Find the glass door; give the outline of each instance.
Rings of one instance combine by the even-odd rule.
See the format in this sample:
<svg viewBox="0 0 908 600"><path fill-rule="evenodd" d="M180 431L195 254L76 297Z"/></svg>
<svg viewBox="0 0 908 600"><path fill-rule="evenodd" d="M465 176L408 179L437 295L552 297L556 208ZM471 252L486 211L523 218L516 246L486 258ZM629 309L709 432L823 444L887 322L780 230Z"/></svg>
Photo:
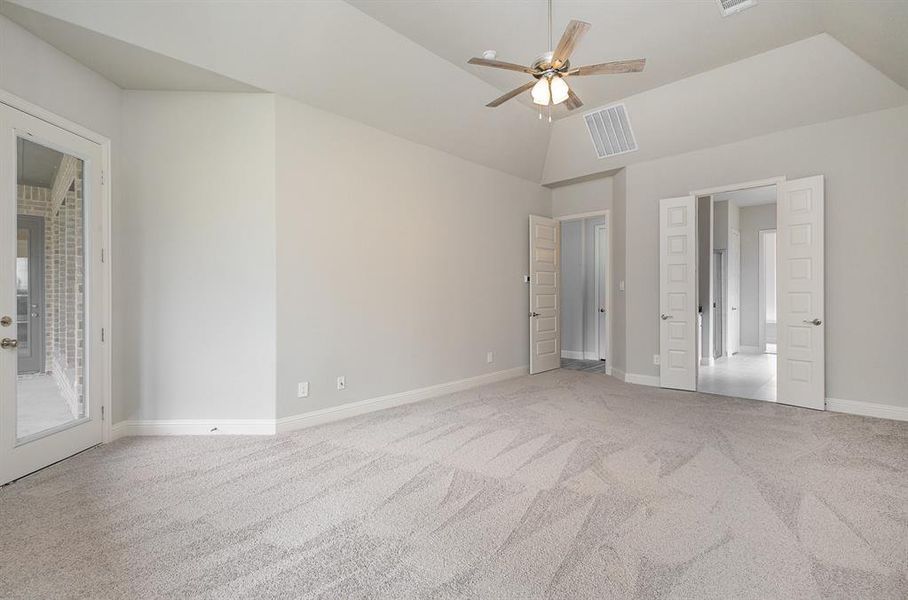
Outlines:
<svg viewBox="0 0 908 600"><path fill-rule="evenodd" d="M100 356L100 324L103 281L99 249L92 241L102 239L100 145L0 103L0 239L4 240L0 249L0 483L6 483L101 442L102 398L101 360L91 361L94 355Z"/></svg>

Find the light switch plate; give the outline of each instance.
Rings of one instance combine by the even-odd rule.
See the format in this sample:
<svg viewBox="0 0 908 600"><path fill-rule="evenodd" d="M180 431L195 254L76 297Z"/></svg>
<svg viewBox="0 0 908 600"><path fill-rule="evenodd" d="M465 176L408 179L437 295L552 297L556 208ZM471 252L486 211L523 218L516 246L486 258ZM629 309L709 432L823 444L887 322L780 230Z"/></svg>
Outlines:
<svg viewBox="0 0 908 600"><path fill-rule="evenodd" d="M309 381L298 382L298 393L297 397L300 398L308 397L309 393Z"/></svg>
<svg viewBox="0 0 908 600"><path fill-rule="evenodd" d="M492 350L487 352L486 360L489 364L493 363L494 357Z"/></svg>
<svg viewBox="0 0 908 600"><path fill-rule="evenodd" d="M653 364L656 365L660 365L661 362L661 358L660 354L654 354L653 357Z"/></svg>

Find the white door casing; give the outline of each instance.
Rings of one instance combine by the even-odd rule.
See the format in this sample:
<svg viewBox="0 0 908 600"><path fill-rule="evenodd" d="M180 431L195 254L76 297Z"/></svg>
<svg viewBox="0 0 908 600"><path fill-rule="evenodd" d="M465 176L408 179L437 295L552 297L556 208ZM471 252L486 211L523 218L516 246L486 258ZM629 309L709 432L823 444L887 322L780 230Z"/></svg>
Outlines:
<svg viewBox="0 0 908 600"><path fill-rule="evenodd" d="M53 463L101 442L103 437L102 408L105 404L106 384L105 357L100 335L107 312L105 270L101 263L101 242L105 237L103 187L101 171L103 155L100 145L50 123L0 103L0 241L0 315L15 315L17 178L16 139L20 137L73 156L83 161L83 182L85 223L84 254L86 258L84 279L86 304L84 316L85 356L83 391L86 404L85 415L63 427L49 429L45 435L19 440L17 430L17 351L0 348L0 485ZM0 328L0 337L16 337L5 328Z"/></svg>
<svg viewBox="0 0 908 600"><path fill-rule="evenodd" d="M596 227L596 260L595 267L596 277L597 319L598 360L604 360L608 359L610 333L609 328L609 281L610 273L608 221L606 216L606 224Z"/></svg>
<svg viewBox="0 0 908 600"><path fill-rule="evenodd" d="M777 382L777 402L820 410L825 409L824 234L824 176L814 176L781 183L777 211Z"/></svg>
<svg viewBox="0 0 908 600"><path fill-rule="evenodd" d="M529 269L530 283L529 287L530 363L529 373L533 374L560 368L560 300L559 296L560 262L559 256L560 240L560 226L554 219L530 214L529 221Z"/></svg>
<svg viewBox="0 0 908 600"><path fill-rule="evenodd" d="M741 272L741 246L740 233L738 229L730 228L728 242L727 281L728 288L727 299L728 310L727 337L727 352L729 356L740 351L740 294Z"/></svg>
<svg viewBox="0 0 908 600"><path fill-rule="evenodd" d="M697 383L697 236L696 201L694 195L660 200L659 218L660 254L660 316L660 385L664 387L695 391Z"/></svg>

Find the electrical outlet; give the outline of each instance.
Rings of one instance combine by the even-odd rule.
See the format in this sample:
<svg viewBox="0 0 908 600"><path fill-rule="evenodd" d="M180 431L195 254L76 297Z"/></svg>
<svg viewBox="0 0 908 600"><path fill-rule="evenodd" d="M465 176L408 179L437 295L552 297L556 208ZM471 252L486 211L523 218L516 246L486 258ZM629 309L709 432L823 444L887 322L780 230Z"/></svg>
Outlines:
<svg viewBox="0 0 908 600"><path fill-rule="evenodd" d="M492 350L487 352L486 360L489 364L493 363L494 357Z"/></svg>
<svg viewBox="0 0 908 600"><path fill-rule="evenodd" d="M300 398L308 397L309 393L309 381L298 382L298 392L297 397Z"/></svg>
<svg viewBox="0 0 908 600"><path fill-rule="evenodd" d="M337 379L337 390L344 390L345 388L345 377L343 376L338 376Z"/></svg>
<svg viewBox="0 0 908 600"><path fill-rule="evenodd" d="M661 362L661 358L660 354L654 354L653 357L653 364L656 365L660 365Z"/></svg>

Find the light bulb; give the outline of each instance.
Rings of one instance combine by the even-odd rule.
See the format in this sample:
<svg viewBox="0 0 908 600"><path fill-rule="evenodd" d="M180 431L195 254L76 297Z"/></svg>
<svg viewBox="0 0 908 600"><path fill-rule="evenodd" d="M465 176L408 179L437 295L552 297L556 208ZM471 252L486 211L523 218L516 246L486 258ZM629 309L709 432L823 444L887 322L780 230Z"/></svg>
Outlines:
<svg viewBox="0 0 908 600"><path fill-rule="evenodd" d="M549 82L545 77L541 77L537 82L532 89L532 93L533 103L544 106L549 104L550 100Z"/></svg>
<svg viewBox="0 0 908 600"><path fill-rule="evenodd" d="M569 95L569 86L559 75L551 79L550 87L551 89L551 98L552 104L558 104L568 99Z"/></svg>

